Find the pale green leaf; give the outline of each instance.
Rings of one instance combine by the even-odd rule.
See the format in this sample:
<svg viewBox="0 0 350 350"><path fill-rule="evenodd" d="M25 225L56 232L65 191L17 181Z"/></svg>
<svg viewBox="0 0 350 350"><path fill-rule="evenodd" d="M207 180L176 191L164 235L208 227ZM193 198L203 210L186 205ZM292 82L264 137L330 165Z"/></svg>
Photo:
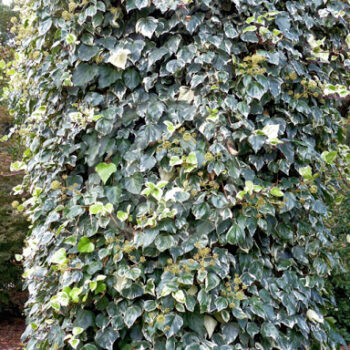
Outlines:
<svg viewBox="0 0 350 350"><path fill-rule="evenodd" d="M115 164L113 163L100 163L95 167L95 171L96 171L103 182L105 184L113 173L115 173L117 169Z"/></svg>
<svg viewBox="0 0 350 350"><path fill-rule="evenodd" d="M88 239L90 238L85 237L81 237L78 244L77 248L80 253L90 253L94 251L95 249L95 245Z"/></svg>

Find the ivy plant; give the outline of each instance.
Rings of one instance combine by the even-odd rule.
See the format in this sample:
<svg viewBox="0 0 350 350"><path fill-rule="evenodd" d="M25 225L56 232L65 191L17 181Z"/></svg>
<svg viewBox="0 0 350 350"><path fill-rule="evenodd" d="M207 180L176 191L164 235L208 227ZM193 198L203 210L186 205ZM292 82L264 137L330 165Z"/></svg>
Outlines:
<svg viewBox="0 0 350 350"><path fill-rule="evenodd" d="M22 186L34 195L23 204L31 221L31 228L24 253L26 285L30 294L27 304L27 328L23 336L29 350L39 349L124 350L139 349L176 350L302 349L314 347L333 350L341 341L324 311L328 297L324 281L337 264L337 258L330 253L333 235L325 223L329 194L322 171L325 162L320 154L331 149L337 134L347 94L349 59L349 24L350 5L345 1L302 0L298 1L258 0L82 0L30 0L21 5L19 32L22 41L13 68L11 97L13 112L22 123L19 130L27 145L22 164L27 173Z"/></svg>

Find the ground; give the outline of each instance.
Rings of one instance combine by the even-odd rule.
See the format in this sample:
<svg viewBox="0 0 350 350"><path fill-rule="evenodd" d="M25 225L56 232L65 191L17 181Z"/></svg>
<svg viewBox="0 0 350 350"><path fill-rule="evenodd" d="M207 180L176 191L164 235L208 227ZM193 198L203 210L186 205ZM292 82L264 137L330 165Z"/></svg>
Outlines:
<svg viewBox="0 0 350 350"><path fill-rule="evenodd" d="M6 320L0 320L0 350L18 350L23 349L22 342L21 344L20 338L25 328L25 324L23 319L15 318L11 318Z"/></svg>

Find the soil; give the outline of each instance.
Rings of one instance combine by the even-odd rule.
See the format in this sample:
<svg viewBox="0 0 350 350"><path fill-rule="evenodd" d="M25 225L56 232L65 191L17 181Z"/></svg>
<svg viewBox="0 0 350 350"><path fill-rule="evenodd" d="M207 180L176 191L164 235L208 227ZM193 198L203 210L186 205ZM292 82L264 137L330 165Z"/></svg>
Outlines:
<svg viewBox="0 0 350 350"><path fill-rule="evenodd" d="M0 350L19 350L23 349L23 347L20 338L25 328L25 320L18 318L12 318L5 320L0 320Z"/></svg>

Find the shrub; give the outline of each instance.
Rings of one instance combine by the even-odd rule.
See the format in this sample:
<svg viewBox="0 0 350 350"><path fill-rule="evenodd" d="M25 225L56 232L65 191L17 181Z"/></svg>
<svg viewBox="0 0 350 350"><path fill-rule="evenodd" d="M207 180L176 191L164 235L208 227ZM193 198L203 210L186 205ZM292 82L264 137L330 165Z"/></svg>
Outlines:
<svg viewBox="0 0 350 350"><path fill-rule="evenodd" d="M338 261L329 252L333 236L324 223L328 190L323 181L324 162L319 154L331 147L338 130L342 99L347 96L345 72L349 63L346 49L349 44L349 5L342 1L187 0L55 1L29 1L23 6L20 33L23 42L12 79L13 103L18 118L25 121L20 131L28 146L23 159L13 167L28 171L23 187L30 190L32 198L25 203L32 225L25 252L26 282L30 295L27 305L28 326L24 335L28 350L73 348L86 350L107 349L298 349L313 346L334 349L339 340L324 314L328 298L325 292L325 280Z"/></svg>

